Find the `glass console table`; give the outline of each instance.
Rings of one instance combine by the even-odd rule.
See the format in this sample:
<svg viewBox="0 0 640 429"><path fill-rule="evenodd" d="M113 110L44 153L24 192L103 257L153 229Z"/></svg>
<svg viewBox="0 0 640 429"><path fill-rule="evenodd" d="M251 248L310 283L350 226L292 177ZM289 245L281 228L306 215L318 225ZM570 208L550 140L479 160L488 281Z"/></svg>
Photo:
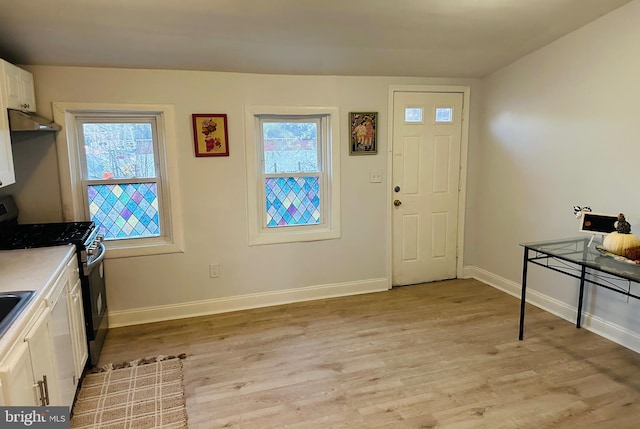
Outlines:
<svg viewBox="0 0 640 429"><path fill-rule="evenodd" d="M639 295L632 290L633 283L640 284L640 265L617 260L604 255L595 248L595 244L589 246L590 238L581 237L540 242L520 244L524 249L519 334L519 340L523 340L528 264L534 264L575 278L580 281L578 302L576 327L580 329L585 284L589 283L627 296L627 299L631 298L640 299Z"/></svg>

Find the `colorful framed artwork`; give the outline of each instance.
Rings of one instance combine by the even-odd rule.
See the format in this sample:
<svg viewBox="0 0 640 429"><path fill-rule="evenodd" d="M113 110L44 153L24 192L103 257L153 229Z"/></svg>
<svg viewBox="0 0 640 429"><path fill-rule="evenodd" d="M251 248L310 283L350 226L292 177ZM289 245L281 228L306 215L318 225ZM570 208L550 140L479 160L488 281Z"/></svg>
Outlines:
<svg viewBox="0 0 640 429"><path fill-rule="evenodd" d="M373 155L377 154L377 112L349 112L350 122L350 155Z"/></svg>
<svg viewBox="0 0 640 429"><path fill-rule="evenodd" d="M195 157L224 156L229 156L229 152L227 126L227 114L192 114L193 130L194 135L195 153Z"/></svg>

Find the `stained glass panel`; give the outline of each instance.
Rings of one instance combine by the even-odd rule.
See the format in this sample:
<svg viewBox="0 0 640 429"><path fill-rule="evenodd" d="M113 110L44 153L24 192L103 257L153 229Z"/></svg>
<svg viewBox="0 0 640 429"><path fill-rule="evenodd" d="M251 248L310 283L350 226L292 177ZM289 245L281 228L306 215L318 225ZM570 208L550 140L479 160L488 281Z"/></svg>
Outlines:
<svg viewBox="0 0 640 429"><path fill-rule="evenodd" d="M88 197L91 220L95 222L106 239L155 237L161 235L158 206L157 183L130 183L126 184L88 185Z"/></svg>
<svg viewBox="0 0 640 429"><path fill-rule="evenodd" d="M320 197L319 176L311 176L309 177L278 177L265 179L266 201L266 219L267 227L296 226L302 225L319 224L321 220L320 215Z"/></svg>

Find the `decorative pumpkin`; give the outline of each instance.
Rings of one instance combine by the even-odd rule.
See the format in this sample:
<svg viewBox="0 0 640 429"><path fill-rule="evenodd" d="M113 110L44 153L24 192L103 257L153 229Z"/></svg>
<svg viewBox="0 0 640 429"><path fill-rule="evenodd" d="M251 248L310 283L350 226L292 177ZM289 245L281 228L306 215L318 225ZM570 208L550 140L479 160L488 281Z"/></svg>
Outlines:
<svg viewBox="0 0 640 429"><path fill-rule="evenodd" d="M618 216L618 220L616 223L616 231L612 232L605 237L602 247L607 250L618 255L625 256L625 250L630 248L639 247L640 245L640 239L635 235L631 233L631 226L626 220L624 214L620 213Z"/></svg>

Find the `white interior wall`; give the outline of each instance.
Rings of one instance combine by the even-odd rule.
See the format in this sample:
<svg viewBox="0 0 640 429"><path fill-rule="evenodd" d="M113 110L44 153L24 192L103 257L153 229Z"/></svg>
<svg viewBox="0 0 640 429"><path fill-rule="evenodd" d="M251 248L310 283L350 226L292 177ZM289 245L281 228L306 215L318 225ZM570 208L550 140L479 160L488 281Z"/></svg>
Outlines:
<svg viewBox="0 0 640 429"><path fill-rule="evenodd" d="M626 214L636 234L640 234L640 203L638 188L640 177L640 86L637 81L640 74L640 25L640 1L636 0L492 75L483 81L481 116L482 129L472 166L477 182L470 192L474 208L474 222L470 227L476 243L469 247L468 261L496 283L520 284L523 253L519 243L580 235L572 205L589 205L596 212ZM585 308L599 321L601 329L605 324L632 338L633 347L640 347L640 302L626 299L605 290L588 292ZM535 266L531 271L529 287L560 313L562 307L575 309L577 281Z"/></svg>
<svg viewBox="0 0 640 429"><path fill-rule="evenodd" d="M388 93L390 85L471 85L472 99L476 81L450 79L260 75L231 73L34 66L27 68L34 73L39 113L51 117L51 102L148 103L174 104L179 140L179 169L186 249L185 253L106 260L106 273L110 311L115 313L147 309L143 318L172 317L175 313L165 313L154 307L224 299L253 294L262 294L251 301L255 305L271 302L268 294L295 288L342 284L386 284L389 275L386 271L386 215L387 177ZM248 246L243 109L245 105L294 105L339 106L341 114L342 239L327 241L259 246ZM61 219L57 164L53 140L38 145L28 139L15 153L19 184L7 188L3 193L14 193L22 210L21 222L55 221ZM196 158L193 152L191 113L227 113L230 157ZM379 111L378 136L378 154L374 156L348 156L348 115L350 111ZM194 306L179 311L185 312L212 309L224 310L225 302L216 301L216 305L205 308ZM208 265L219 262L221 269L220 279L210 279ZM383 183L369 183L369 170L380 170L383 174Z"/></svg>

